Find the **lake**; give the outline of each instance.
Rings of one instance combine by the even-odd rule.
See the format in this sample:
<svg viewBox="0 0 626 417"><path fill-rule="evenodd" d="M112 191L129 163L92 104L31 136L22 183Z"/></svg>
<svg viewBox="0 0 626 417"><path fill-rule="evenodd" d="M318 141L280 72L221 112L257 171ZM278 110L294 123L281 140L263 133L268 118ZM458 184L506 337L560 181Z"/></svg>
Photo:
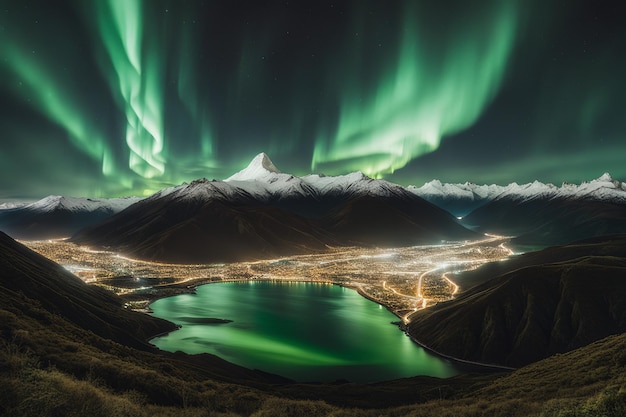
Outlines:
<svg viewBox="0 0 626 417"><path fill-rule="evenodd" d="M209 284L198 287L196 294L184 294L158 300L150 304L155 316L180 324L182 328L167 335L153 339L151 343L164 350L191 353L211 353L238 365L281 375L301 382L347 380L355 382L372 382L419 375L446 377L461 373L453 364L425 351L390 322L400 320L382 306L364 298L353 290L330 284L293 282L249 281Z"/></svg>

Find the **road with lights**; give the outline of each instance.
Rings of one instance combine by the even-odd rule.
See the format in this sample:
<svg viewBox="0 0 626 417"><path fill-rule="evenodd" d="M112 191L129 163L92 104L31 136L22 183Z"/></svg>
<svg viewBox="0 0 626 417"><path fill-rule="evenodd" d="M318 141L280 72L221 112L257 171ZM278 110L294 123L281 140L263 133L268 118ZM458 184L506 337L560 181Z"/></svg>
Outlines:
<svg viewBox="0 0 626 417"><path fill-rule="evenodd" d="M489 235L478 241L452 242L433 245L381 249L363 248L343 248L323 254L303 255L262 261L199 265L166 264L130 259L121 254L79 246L63 241L38 241L22 242L34 250L60 264L86 282L107 288L123 297L131 309L146 309L151 300L179 293L192 291L196 286L215 282L256 280L321 282L340 285L358 290L360 294L386 307L406 323L410 320L409 315L418 310L452 298L461 290L453 280L456 273L476 268L485 263L505 259L513 253L506 247L507 237Z"/></svg>

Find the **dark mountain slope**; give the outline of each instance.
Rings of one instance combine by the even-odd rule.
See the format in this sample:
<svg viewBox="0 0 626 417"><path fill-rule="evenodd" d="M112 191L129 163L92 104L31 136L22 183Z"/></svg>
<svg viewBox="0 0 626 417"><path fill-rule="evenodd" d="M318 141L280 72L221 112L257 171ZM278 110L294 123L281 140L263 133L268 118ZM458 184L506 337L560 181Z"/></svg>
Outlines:
<svg viewBox="0 0 626 417"><path fill-rule="evenodd" d="M176 328L171 323L139 313L124 310L118 297L99 287L87 285L57 264L19 244L0 231L0 289L3 300L2 305L7 306L20 300L36 300L37 305L52 314L58 315L78 326L87 329L100 336L125 344L145 349L150 348L146 340L149 336Z"/></svg>
<svg viewBox="0 0 626 417"><path fill-rule="evenodd" d="M532 264L532 256L525 265L495 277L462 293L458 298L412 315L409 327L411 335L433 349L448 355L468 360L512 366L521 366L560 352L572 350L609 335L626 331L626 257L611 255L579 256L580 247L574 247L570 259L550 263ZM546 254L537 254L534 258L550 259Z"/></svg>
<svg viewBox="0 0 626 417"><path fill-rule="evenodd" d="M626 233L626 205L614 202L572 198L546 198L538 197L522 200L511 198L497 199L477 209L463 219L464 224L475 227L477 231L516 236L512 243L520 245L547 246L562 244L586 238L600 236L612 233Z"/></svg>
<svg viewBox="0 0 626 417"><path fill-rule="evenodd" d="M494 277L501 275L529 266L561 262L587 256L609 256L626 258L626 235L617 234L585 239L560 246L552 246L539 251L530 252L513 256L505 261L489 263L476 270L464 272L455 276L454 280L460 287L461 291L466 291L477 285L490 280Z"/></svg>
<svg viewBox="0 0 626 417"><path fill-rule="evenodd" d="M144 259L183 263L193 263L255 259L326 250L328 245L337 244L332 238L303 218L277 208L261 207L253 203L243 203L211 198L203 199L171 199L167 197L153 201L139 203L95 227L81 231L72 238L74 242L96 246L111 247L125 255Z"/></svg>
<svg viewBox="0 0 626 417"><path fill-rule="evenodd" d="M406 246L424 243L438 243L443 240L462 240L476 238L477 235L457 223L453 217L446 212L417 197L409 196L395 197L383 197L361 196L351 200L337 208L322 220L323 227L344 244L387 246Z"/></svg>
<svg viewBox="0 0 626 417"><path fill-rule="evenodd" d="M448 213L405 191L401 195L371 196L366 193L377 184L361 178L358 192L347 186L344 191L331 189L328 195L331 201L347 200L321 218L308 218L272 205L247 191L225 182L201 180L180 187L169 193L157 194L134 205L96 226L81 231L71 238L73 242L85 245L110 248L129 256L152 260L183 263L200 263L260 259L323 251L332 246L377 245L402 245L474 238L475 233L464 228ZM311 206L324 199L326 194L310 195ZM296 198L306 198L297 193Z"/></svg>
<svg viewBox="0 0 626 417"><path fill-rule="evenodd" d="M616 417L626 415L626 394L623 389L626 384L626 333L607 337L584 347L562 354L556 355L524 367L516 371L497 379L485 387L475 390L454 405L450 404L445 409L448 415L513 416L577 416L582 417L609 416Z"/></svg>

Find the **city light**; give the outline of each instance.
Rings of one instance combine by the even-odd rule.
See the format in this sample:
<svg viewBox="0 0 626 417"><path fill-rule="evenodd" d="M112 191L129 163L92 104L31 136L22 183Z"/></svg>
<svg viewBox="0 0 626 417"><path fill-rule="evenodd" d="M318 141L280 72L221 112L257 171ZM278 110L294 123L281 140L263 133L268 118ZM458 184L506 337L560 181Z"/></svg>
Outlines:
<svg viewBox="0 0 626 417"><path fill-rule="evenodd" d="M261 261L196 265L170 264L137 260L117 253L86 247L80 247L65 241L38 241L22 242L32 249L55 261L86 282L104 287L133 301L127 303L131 309L148 309L149 302L159 297L193 291L196 286L215 282L264 280L280 282L314 282L334 284L354 289L363 296L386 307L406 323L410 322L410 315L419 310L453 298L462 290L454 281L453 273L474 269L485 263L505 259L514 253L505 246L508 237L489 235L482 240L397 248L338 248L323 254L302 255Z"/></svg>

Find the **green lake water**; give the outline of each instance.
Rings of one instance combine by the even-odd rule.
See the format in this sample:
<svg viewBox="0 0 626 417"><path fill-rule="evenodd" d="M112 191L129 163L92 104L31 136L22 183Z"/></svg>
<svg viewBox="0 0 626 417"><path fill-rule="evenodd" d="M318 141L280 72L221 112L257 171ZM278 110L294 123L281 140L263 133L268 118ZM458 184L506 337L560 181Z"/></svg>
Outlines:
<svg viewBox="0 0 626 417"><path fill-rule="evenodd" d="M429 353L413 342L391 322L399 319L383 307L359 295L356 291L334 285L310 283L281 283L261 281L209 284L198 287L196 294L184 294L158 300L150 304L155 316L180 324L182 328L167 335L153 339L151 343L164 350L191 353L210 353L239 365L281 375L301 382L318 381L328 382L343 379L356 382L369 382L421 375L447 377L460 373L451 363ZM217 323L213 319L232 320Z"/></svg>

